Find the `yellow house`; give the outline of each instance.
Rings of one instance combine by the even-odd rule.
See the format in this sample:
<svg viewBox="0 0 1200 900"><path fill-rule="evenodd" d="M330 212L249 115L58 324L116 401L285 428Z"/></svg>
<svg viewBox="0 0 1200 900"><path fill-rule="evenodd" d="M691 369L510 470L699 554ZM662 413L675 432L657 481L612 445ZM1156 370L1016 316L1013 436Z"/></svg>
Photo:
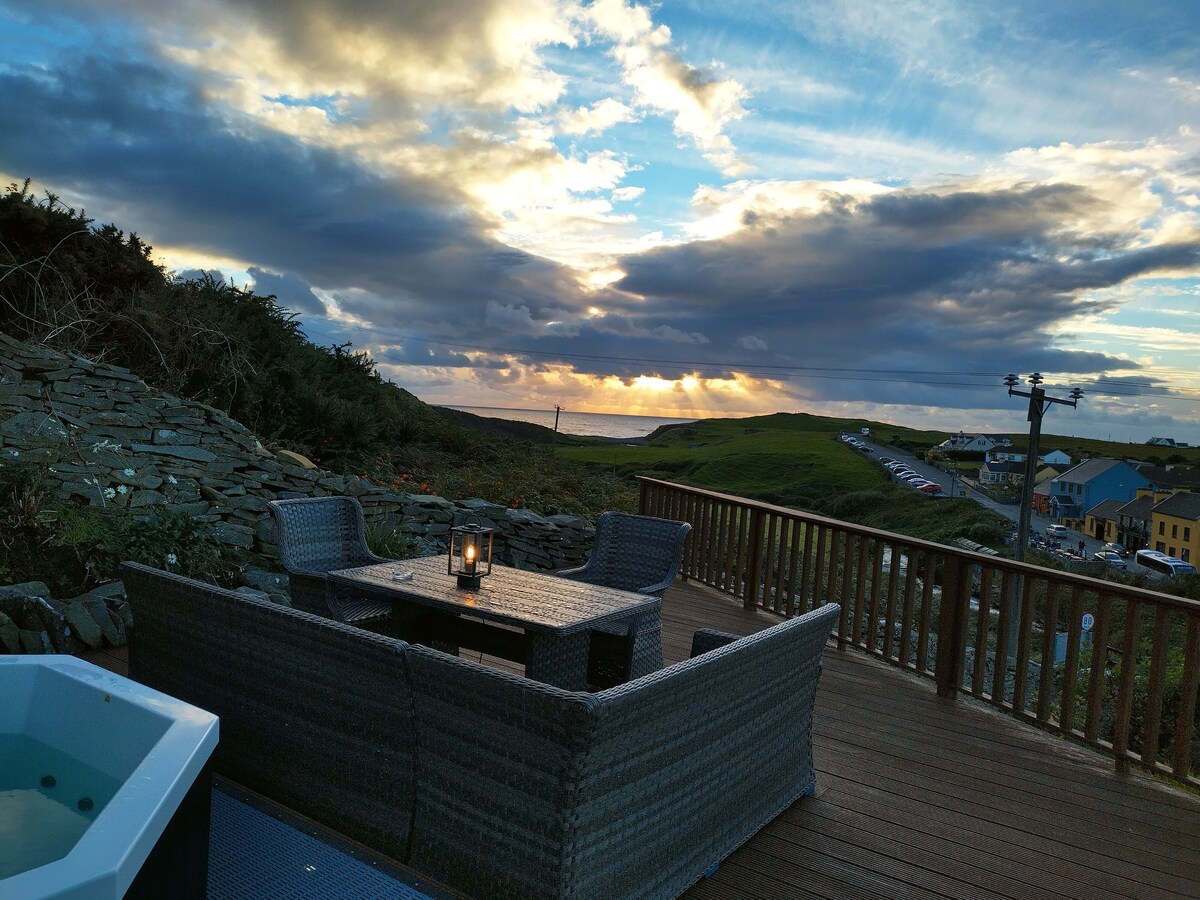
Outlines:
<svg viewBox="0 0 1200 900"><path fill-rule="evenodd" d="M1188 562L1200 562L1200 494L1187 491L1178 491L1155 504L1151 511L1150 533L1149 538L1150 545L1155 549Z"/></svg>
<svg viewBox="0 0 1200 900"><path fill-rule="evenodd" d="M1107 499L1086 512L1082 532L1098 540L1108 542L1116 542L1118 538L1118 525L1120 517L1119 509L1124 505L1123 501Z"/></svg>

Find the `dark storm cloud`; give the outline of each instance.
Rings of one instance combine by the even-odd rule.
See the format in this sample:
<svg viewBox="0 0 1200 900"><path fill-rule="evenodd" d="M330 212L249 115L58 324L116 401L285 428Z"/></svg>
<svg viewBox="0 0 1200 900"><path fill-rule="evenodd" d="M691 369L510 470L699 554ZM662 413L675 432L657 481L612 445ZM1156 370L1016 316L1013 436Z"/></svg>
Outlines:
<svg viewBox="0 0 1200 900"><path fill-rule="evenodd" d="M1112 286L1138 276L1198 265L1200 246L1185 243L1126 250L1132 235L1072 230L1067 223L1100 221L1108 202L1083 186L1046 185L944 194L897 191L862 203L840 198L819 215L747 215L744 229L727 238L661 249L620 261L627 274L615 287L637 297L627 305L645 317L668 317L675 328L709 335L713 365L744 363L978 373L1039 370L1087 374L1117 367L1118 361L1107 354L1077 350L1057 336L1076 316L1108 309L1104 301L1080 299L1082 291ZM926 388L903 376L882 382L830 379L824 382L792 376L808 390L828 398L920 402L924 394L946 393L940 386ZM751 355L745 351L747 334L770 348Z"/></svg>
<svg viewBox="0 0 1200 900"><path fill-rule="evenodd" d="M522 304L535 311L561 306L560 295L575 289L570 274L556 265L496 243L484 235L485 224L464 209L463 199L452 185L427 180L381 176L338 155L266 129L246 119L216 114L184 73L152 60L115 60L92 56L64 60L58 69L0 71L0 108L22 111L19 128L0 128L0 168L60 190L84 193L149 239L247 261L288 280L279 298L301 312L318 311L309 286L356 289L353 312L362 318L413 323L461 320L468 331L482 332L487 303Z"/></svg>
<svg viewBox="0 0 1200 900"><path fill-rule="evenodd" d="M260 296L274 295L279 303L302 316L325 316L325 305L314 294L310 285L302 279L294 275L279 275L265 271L256 267L251 267L247 270L254 280L253 291Z"/></svg>

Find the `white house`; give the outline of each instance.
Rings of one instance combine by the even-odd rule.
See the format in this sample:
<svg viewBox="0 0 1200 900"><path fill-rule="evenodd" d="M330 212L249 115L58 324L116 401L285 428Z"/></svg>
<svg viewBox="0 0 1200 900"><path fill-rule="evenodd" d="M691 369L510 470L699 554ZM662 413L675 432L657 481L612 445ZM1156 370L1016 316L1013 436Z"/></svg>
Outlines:
<svg viewBox="0 0 1200 900"><path fill-rule="evenodd" d="M998 447L1012 447L1011 439L1003 435L995 435L977 434L969 435L961 432L938 445L942 451L969 451L985 453Z"/></svg>
<svg viewBox="0 0 1200 900"><path fill-rule="evenodd" d="M1059 449L1055 449L1043 454L1039 455L1039 460L1042 465L1061 466L1069 466L1072 461L1070 455Z"/></svg>

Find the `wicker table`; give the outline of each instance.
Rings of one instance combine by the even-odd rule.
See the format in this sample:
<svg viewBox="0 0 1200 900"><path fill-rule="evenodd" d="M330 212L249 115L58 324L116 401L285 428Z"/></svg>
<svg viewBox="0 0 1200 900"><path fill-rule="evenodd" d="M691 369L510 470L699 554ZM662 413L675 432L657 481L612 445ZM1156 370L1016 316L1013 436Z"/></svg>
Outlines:
<svg viewBox="0 0 1200 900"><path fill-rule="evenodd" d="M526 677L571 690L586 688L590 631L595 626L627 622L632 618L658 614L659 598L497 565L476 591L458 589L455 577L447 573L447 556L384 563L330 572L330 588L342 586L391 601L399 635L455 652L460 644L526 664ZM412 571L412 580L396 581L393 573Z"/></svg>

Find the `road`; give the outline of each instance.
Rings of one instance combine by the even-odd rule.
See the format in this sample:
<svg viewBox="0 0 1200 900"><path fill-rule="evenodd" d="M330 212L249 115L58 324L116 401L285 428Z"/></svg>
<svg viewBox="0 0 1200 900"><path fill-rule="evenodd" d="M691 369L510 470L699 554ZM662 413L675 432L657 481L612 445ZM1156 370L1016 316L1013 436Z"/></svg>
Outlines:
<svg viewBox="0 0 1200 900"><path fill-rule="evenodd" d="M890 447L876 444L867 437L854 435L872 450L867 456L876 461L883 457L900 461L930 480L937 482L945 494L952 496L964 496L991 510L1016 525L1019 515L1019 505L1000 503L972 488L964 482L928 464L924 460ZM1080 541L1084 542L1086 556L1090 559L1093 553L1099 550L1104 542L1076 531L1071 531L1070 536L1060 542L1066 547L1077 547ZM1045 536L1045 526L1053 524L1055 520L1035 510L1031 516L1030 532ZM1126 560L1129 572L1150 573L1147 569L1139 565L1131 557ZM845 445L847 452L860 452L849 445ZM887 470L883 470L889 480L897 481ZM904 482L898 482L901 486L908 487Z"/></svg>

